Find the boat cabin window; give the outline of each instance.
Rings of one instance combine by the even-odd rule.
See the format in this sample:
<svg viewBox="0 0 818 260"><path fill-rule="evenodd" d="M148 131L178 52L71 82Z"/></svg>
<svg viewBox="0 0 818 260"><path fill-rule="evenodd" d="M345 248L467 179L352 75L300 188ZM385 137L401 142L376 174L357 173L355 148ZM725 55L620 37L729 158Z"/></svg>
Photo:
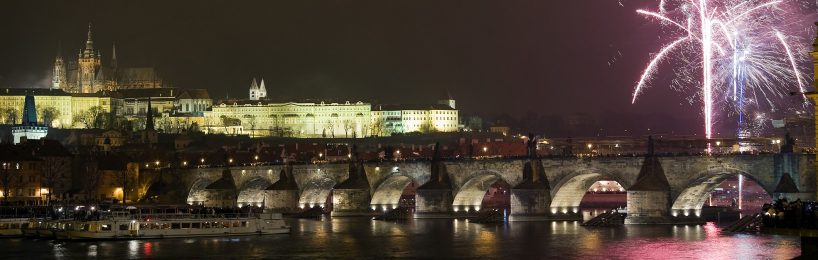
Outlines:
<svg viewBox="0 0 818 260"><path fill-rule="evenodd" d="M103 224L100 229L103 231L108 231L112 230L112 229L111 225L107 224Z"/></svg>
<svg viewBox="0 0 818 260"><path fill-rule="evenodd" d="M171 225L171 229L180 229L180 223L172 223Z"/></svg>
<svg viewBox="0 0 818 260"><path fill-rule="evenodd" d="M119 225L119 230L125 231L123 230L128 230L128 225L124 224L120 224L122 225Z"/></svg>
<svg viewBox="0 0 818 260"><path fill-rule="evenodd" d="M234 221L232 226L235 227L239 227L241 226L239 221Z"/></svg>
<svg viewBox="0 0 818 260"><path fill-rule="evenodd" d="M241 227L247 227L247 222L245 221L241 221Z"/></svg>
<svg viewBox="0 0 818 260"><path fill-rule="evenodd" d="M197 229L201 228L201 223L192 223L192 228Z"/></svg>
<svg viewBox="0 0 818 260"><path fill-rule="evenodd" d="M9 224L3 223L1 224L0 225L0 229L7 229L9 228Z"/></svg>
<svg viewBox="0 0 818 260"><path fill-rule="evenodd" d="M181 223L182 226L180 226L184 229L188 229L191 228L191 223Z"/></svg>
<svg viewBox="0 0 818 260"><path fill-rule="evenodd" d="M166 223L163 223L162 225L162 229L170 229L170 224Z"/></svg>
<svg viewBox="0 0 818 260"><path fill-rule="evenodd" d="M203 228L211 228L211 223L209 222L204 222L203 224Z"/></svg>
<svg viewBox="0 0 818 260"><path fill-rule="evenodd" d="M230 228L231 224L231 222L229 221L223 221L222 224L223 224L223 228Z"/></svg>

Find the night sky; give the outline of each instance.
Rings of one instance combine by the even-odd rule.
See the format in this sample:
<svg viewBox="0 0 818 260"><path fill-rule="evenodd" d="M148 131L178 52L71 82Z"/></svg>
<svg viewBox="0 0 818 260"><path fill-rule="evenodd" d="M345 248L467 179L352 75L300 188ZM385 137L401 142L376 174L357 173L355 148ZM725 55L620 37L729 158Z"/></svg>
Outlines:
<svg viewBox="0 0 818 260"><path fill-rule="evenodd" d="M175 87L208 89L214 98L245 96L252 77L264 78L270 95L294 98L331 98L393 103L431 103L449 91L464 114L478 114L486 118L502 114L574 115L581 114L607 119L600 126L614 129L662 127L685 133L700 132L700 112L672 90L656 86L645 92L636 105L630 105L632 89L650 56L664 41L656 23L636 14L635 10L641 8L655 9L656 1L597 0L467 1L26 1L0 2L0 86L23 87L46 87L59 41L65 58L73 60L84 43L88 22L93 24L95 47L102 50L104 62L109 61L112 43L116 42L120 66L155 66L163 78Z"/></svg>

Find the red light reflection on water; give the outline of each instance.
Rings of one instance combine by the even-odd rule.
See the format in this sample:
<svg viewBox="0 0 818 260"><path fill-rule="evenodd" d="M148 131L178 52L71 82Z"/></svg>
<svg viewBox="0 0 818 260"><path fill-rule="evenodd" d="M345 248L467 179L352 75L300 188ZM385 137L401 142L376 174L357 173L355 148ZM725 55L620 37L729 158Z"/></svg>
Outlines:
<svg viewBox="0 0 818 260"><path fill-rule="evenodd" d="M147 257L148 257L152 255L152 250L153 246L151 242L145 242L143 245L143 255Z"/></svg>
<svg viewBox="0 0 818 260"><path fill-rule="evenodd" d="M701 226L674 226L674 237L647 237L643 236L614 242L605 246L604 252L617 259L743 259L791 259L800 255L800 245L797 240L777 239L771 236L752 234L743 234L721 233L719 228L711 222Z"/></svg>
<svg viewBox="0 0 818 260"><path fill-rule="evenodd" d="M703 227L705 231L706 237L706 238L710 239L717 238L719 235L720 231L718 227L713 223L715 222L707 222Z"/></svg>

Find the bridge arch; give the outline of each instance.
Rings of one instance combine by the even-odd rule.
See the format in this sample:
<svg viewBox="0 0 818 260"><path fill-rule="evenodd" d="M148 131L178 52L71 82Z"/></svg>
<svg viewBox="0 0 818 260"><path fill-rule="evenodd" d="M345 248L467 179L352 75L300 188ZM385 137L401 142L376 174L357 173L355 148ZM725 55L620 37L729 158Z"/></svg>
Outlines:
<svg viewBox="0 0 818 260"><path fill-rule="evenodd" d="M310 208L315 206L330 207L331 200L330 196L333 188L337 182L331 178L325 177L314 177L305 180L299 187L303 186L299 199L298 205L302 208Z"/></svg>
<svg viewBox="0 0 818 260"><path fill-rule="evenodd" d="M768 195L773 196L769 186L764 184L755 176L747 172L735 168L721 167L722 168L711 169L697 175L702 177L695 179L685 186L685 187L673 201L671 208L671 215L675 217L680 216L689 216L694 215L698 217L701 213L701 211L711 192L724 181L731 177L735 177L739 175L746 177L760 185Z"/></svg>
<svg viewBox="0 0 818 260"><path fill-rule="evenodd" d="M188 191L188 195L186 201L189 205L204 205L208 198L208 192L205 188L214 181L206 178L201 178L196 179L193 183Z"/></svg>
<svg viewBox="0 0 818 260"><path fill-rule="evenodd" d="M237 201L238 205L253 205L260 206L264 201L264 189L270 186L271 182L265 178L260 176L256 176L244 182L240 188Z"/></svg>
<svg viewBox="0 0 818 260"><path fill-rule="evenodd" d="M476 173L461 186L454 197L452 207L455 212L462 211L471 211L469 210L479 211L481 207L486 194L490 187L496 183L501 181L507 184L508 182L499 173L491 171L482 171L477 173Z"/></svg>
<svg viewBox="0 0 818 260"><path fill-rule="evenodd" d="M612 180L627 188L631 184L615 172L607 173L601 173L598 171L585 171L577 172L563 178L556 184L552 190L552 198L550 208L550 213L555 214L560 213L564 214L571 213L575 214L579 212L580 205L589 188L597 181L606 180Z"/></svg>
<svg viewBox="0 0 818 260"><path fill-rule="evenodd" d="M372 194L372 198L370 203L373 209L377 209L379 207L397 208L400 204L401 197L403 196L407 188L417 187L417 183L413 178L397 173L393 173L382 182L381 183Z"/></svg>

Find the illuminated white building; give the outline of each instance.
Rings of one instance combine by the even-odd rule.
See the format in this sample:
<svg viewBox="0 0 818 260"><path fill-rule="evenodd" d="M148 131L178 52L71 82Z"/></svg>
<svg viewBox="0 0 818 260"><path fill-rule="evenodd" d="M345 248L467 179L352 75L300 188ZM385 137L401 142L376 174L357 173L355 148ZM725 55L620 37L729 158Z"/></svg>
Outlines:
<svg viewBox="0 0 818 260"><path fill-rule="evenodd" d="M378 105L372 112L372 122L373 128L381 127L383 133L373 133L376 135L390 135L396 133L402 133L419 132L423 133L436 132L456 132L459 128L459 118L458 111L452 108L448 105L438 104L432 105Z"/></svg>
<svg viewBox="0 0 818 260"><path fill-rule="evenodd" d="M337 138L347 137L351 138L368 136L371 108L371 104L360 102L328 103L323 101L317 102L275 102L260 100L242 100L240 101L225 101L215 104L211 110L205 113L206 120L205 131L212 133L220 133L250 135L255 137L260 136L318 137Z"/></svg>

